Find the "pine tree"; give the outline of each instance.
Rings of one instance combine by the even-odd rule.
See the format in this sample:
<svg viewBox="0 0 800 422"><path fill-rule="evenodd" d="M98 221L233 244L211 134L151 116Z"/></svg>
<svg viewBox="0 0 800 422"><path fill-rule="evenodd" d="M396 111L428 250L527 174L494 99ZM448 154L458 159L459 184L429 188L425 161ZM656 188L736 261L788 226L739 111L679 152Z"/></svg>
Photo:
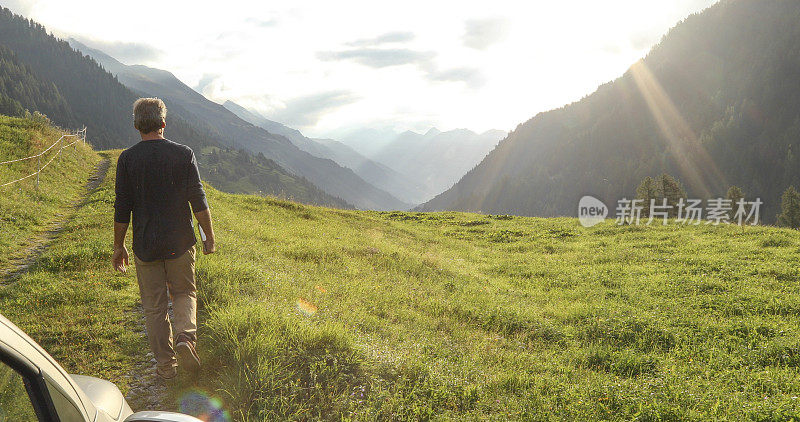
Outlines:
<svg viewBox="0 0 800 422"><path fill-rule="evenodd" d="M642 200L642 208L641 217L648 217L650 214L650 206L651 200L655 199L658 203L658 188L656 182L648 175L640 184L636 191L636 199Z"/></svg>
<svg viewBox="0 0 800 422"><path fill-rule="evenodd" d="M682 185L679 181L668 174L664 173L657 179L656 184L659 191L656 200L657 203L662 203L664 198L667 200L667 205L671 206L669 213L670 217L677 217L678 204L681 199L686 199L687 195Z"/></svg>
<svg viewBox="0 0 800 422"><path fill-rule="evenodd" d="M731 200L731 209L729 213L732 222L735 217L736 213L738 209L738 202L744 199L745 195L741 188L735 185L729 187L726 195L726 199ZM745 209L745 213L747 213L748 209Z"/></svg>
<svg viewBox="0 0 800 422"><path fill-rule="evenodd" d="M779 225L796 229L800 227L800 195L794 187L795 186L791 186L782 194L781 209L782 213L778 215L778 223Z"/></svg>

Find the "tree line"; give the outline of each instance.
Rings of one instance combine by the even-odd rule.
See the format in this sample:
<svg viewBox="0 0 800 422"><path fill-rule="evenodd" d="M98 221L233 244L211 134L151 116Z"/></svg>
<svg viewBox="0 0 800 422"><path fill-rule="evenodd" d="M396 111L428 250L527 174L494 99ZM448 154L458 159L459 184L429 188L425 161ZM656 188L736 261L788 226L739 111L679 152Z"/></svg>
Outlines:
<svg viewBox="0 0 800 422"><path fill-rule="evenodd" d="M636 190L635 199L640 200L642 217L649 217L655 212L650 208L654 204L665 206L669 218L679 217L678 213L682 205L687 203L688 197L685 189L680 181L666 172L655 178L648 176L641 181ZM780 210L775 219L778 225L795 229L800 228L800 194L794 186L789 186L782 194L780 200ZM726 196L722 199L732 206L728 211L728 217L733 221L739 203L745 204L746 194L740 187L733 185L727 189ZM750 209L745 207L745 212L749 213Z"/></svg>

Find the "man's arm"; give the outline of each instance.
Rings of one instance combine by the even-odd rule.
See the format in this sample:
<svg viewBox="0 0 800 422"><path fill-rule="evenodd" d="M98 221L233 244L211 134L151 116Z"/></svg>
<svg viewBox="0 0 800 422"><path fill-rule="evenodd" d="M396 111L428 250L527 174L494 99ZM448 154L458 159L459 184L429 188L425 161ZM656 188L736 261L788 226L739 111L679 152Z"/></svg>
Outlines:
<svg viewBox="0 0 800 422"><path fill-rule="evenodd" d="M126 272L126 267L129 263L128 261L129 257L128 252L125 246L125 238L129 223L114 222L114 246L112 260L113 265L116 270L122 272Z"/></svg>
<svg viewBox="0 0 800 422"><path fill-rule="evenodd" d="M202 231L206 238L203 242L203 253L206 254L214 253L216 249L215 244L215 240L210 211L199 175L199 170L194 152L192 152L189 159L187 179L187 196L195 216Z"/></svg>
<svg viewBox="0 0 800 422"><path fill-rule="evenodd" d="M207 207L206 209L198 212L194 214L197 219L199 225L206 237L206 239L202 240L203 244L203 254L210 254L216 252L215 240L210 211Z"/></svg>
<svg viewBox="0 0 800 422"><path fill-rule="evenodd" d="M125 246L125 237L130 220L130 216L133 206L132 196L127 181L127 173L125 170L125 161L122 155L118 158L115 184L114 247L112 257L112 264L117 271L125 272L129 257L128 252Z"/></svg>

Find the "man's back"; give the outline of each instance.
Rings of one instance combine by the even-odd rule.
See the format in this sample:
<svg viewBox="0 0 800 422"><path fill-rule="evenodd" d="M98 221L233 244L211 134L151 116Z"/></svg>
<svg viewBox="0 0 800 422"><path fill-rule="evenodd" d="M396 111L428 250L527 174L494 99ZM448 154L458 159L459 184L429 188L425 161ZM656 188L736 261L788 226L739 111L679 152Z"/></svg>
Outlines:
<svg viewBox="0 0 800 422"><path fill-rule="evenodd" d="M142 140L123 152L118 159L116 190L117 198L115 205L116 211L115 220L123 223L128 222L130 213L133 213L133 251L142 261L152 261L158 259L168 259L179 256L195 244L196 240L192 229L190 203L195 213L208 208L197 168L195 156L189 147L164 139Z"/></svg>
<svg viewBox="0 0 800 422"><path fill-rule="evenodd" d="M133 247L135 254L136 272L145 320L148 341L156 362L156 374L163 379L171 379L177 376L177 366L195 373L201 366L196 349L197 335L196 304L197 288L194 269L196 241L192 227L190 204L199 225L204 231L203 254L214 253L216 249L211 216L200 179L195 156L190 148L164 139L167 108L159 98L140 98L133 105L134 126L140 133L142 141L121 153L117 162L113 265L116 270L125 272L130 259L124 240L133 213ZM172 301L173 317L167 312ZM173 338L173 324L177 335Z"/></svg>

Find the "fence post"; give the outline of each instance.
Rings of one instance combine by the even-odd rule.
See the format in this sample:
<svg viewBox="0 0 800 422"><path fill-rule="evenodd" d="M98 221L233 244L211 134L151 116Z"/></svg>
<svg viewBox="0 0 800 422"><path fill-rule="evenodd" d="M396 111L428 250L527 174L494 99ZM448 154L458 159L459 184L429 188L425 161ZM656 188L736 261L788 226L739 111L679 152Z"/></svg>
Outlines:
<svg viewBox="0 0 800 422"><path fill-rule="evenodd" d="M39 173L40 159L40 155L37 155L37 163L36 182L36 188L38 191L39 187Z"/></svg>

